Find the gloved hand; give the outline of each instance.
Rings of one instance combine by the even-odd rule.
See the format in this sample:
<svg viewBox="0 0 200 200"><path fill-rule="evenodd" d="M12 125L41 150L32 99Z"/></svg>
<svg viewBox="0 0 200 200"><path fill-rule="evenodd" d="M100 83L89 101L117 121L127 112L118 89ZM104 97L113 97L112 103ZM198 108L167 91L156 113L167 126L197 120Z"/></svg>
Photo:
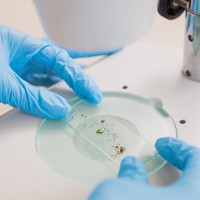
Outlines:
<svg viewBox="0 0 200 200"><path fill-rule="evenodd" d="M118 179L108 180L100 184L93 192L90 196L89 200L151 200L193 200L200 200L200 149L187 144L176 139L170 138L160 138L156 143L156 148L160 155L174 166L183 171L182 176L176 182L171 185L163 187L157 187L149 185L147 175L145 171L144 167L140 161L133 157L127 157L121 162L120 170L118 175Z"/></svg>
<svg viewBox="0 0 200 200"><path fill-rule="evenodd" d="M29 66L24 70L20 73L20 77L29 83L33 85L40 86L44 86L49 87L58 82L61 80L54 72L47 70L47 68L45 66L37 65L34 62L33 64L29 63ZM91 57L98 56L106 55L110 55L119 51L123 49L122 48L108 51L95 52L91 52L79 51L63 47L60 46L60 48L65 49L70 57L74 59L79 58ZM42 37L41 40L49 44L59 47L48 38L46 37ZM84 66L85 65L81 65L82 69Z"/></svg>
<svg viewBox="0 0 200 200"><path fill-rule="evenodd" d="M72 59L66 51L50 43L48 43L37 38L32 37L17 30L6 26L0 26L0 102L11 106L28 113L44 118L61 119L66 117L70 111L70 106L64 98L52 92L42 89L34 87L22 79L20 76L26 72L31 67L35 66L36 70L41 66L45 67L47 71L54 72L70 86L78 96L85 99L92 104L96 104L100 102L102 98L102 93L94 81L82 71L80 66Z"/></svg>

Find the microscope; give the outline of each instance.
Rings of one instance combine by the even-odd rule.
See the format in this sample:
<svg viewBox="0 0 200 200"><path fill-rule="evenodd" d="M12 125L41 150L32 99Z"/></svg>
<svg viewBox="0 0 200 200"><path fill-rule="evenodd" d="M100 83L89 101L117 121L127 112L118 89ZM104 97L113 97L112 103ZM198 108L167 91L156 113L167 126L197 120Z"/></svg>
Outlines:
<svg viewBox="0 0 200 200"><path fill-rule="evenodd" d="M148 156L148 162L144 161L147 172L152 174L166 164L154 152L154 144L157 138L171 136L185 140L195 145L199 145L197 133L199 129L199 116L198 105L200 101L200 86L197 81L200 81L200 66L198 61L200 44L199 0L188 1L182 0L125 0L121 1L111 0L64 0L53 1L45 0L34 0L44 29L53 42L62 47L79 51L100 53L112 51L126 46L136 41L147 32L151 25L155 14L158 10L160 15L169 20L176 19L186 10L186 26L184 56L182 60L182 51L163 46L134 44L96 64L95 64L85 70L99 83L104 92L110 89L111 93L104 93L104 100L100 105L100 109L95 110L80 99L75 99L73 114L69 117L69 121L61 122L52 122L45 119L40 126L36 135L36 145L39 154L48 165L61 175L77 182L96 184L102 177L106 178L110 175L107 170L119 166L121 155L113 153L113 147L123 149L122 153L129 155L134 155L145 160ZM119 142L115 144L116 135L109 141L103 137L106 130L111 128L111 122L117 126ZM90 173L90 165L96 169L109 163L109 167L99 170L98 177L96 171L91 180L84 176ZM128 82L128 94L112 92L117 91L124 81ZM170 170L166 173L161 170L160 175L165 176L163 180L171 178L169 182L175 177ZM82 162L82 168L75 170L73 162ZM137 96L131 97L131 103L126 99L135 93L148 98L144 99ZM59 148L53 143L57 140L63 142L63 148ZM108 127L102 127L102 121L108 121ZM155 182L161 184L159 176L155 176ZM153 106L153 112L147 112L149 105ZM71 172L68 162L72 154L74 158L70 160ZM54 140L48 135L55 135ZM62 164L66 158L67 165ZM66 134L70 138L65 140ZM62 82L59 87L64 87ZM102 141L97 140L102 136ZM88 120L82 117L86 115ZM81 173L77 176L79 169ZM115 104L116 100L120 104ZM69 130L70 126L74 130ZM95 136L91 138L93 132ZM108 100L112 96L112 100ZM157 118L155 113L159 115ZM102 104L104 109L101 109Z"/></svg>
<svg viewBox="0 0 200 200"><path fill-rule="evenodd" d="M35 0L35 3L37 8L44 28L47 34L53 41L62 46L73 49L85 51L99 52L110 51L123 47L135 41L140 37L147 32L152 22L156 8L160 15L169 20L173 20L177 18L186 10L186 24L185 33L186 35L184 53L183 74L188 78L195 81L200 81L199 51L200 47L200 28L199 0L148 0L133 1L127 0L122 1L108 0L95 1L85 0L84 2L80 0L68 0L66 1L60 0L55 3L54 1L42 0L43 1Z"/></svg>
<svg viewBox="0 0 200 200"><path fill-rule="evenodd" d="M89 115L88 108L94 108L77 98L72 103L77 108L71 117L71 127L78 125L80 121L74 121L75 118L83 120L82 126L78 126L77 131L72 130L71 134L67 134L68 127L66 121L44 120L31 116L14 109L0 117L1 137L1 146L0 157L5 161L1 163L0 178L1 191L0 198L21 199L58 199L62 200L69 199L81 199L86 198L94 185L111 176L107 173L117 159L129 152L134 145L128 141L137 142L138 153L153 153L143 139L146 148L141 151L141 140L121 140L114 145L109 147L115 154L108 154L104 151L98 159L84 150L91 149L89 145L82 149L79 145L83 140L78 133L80 132L87 137L90 122L94 122L94 139L104 136L110 142L118 140L116 133L121 136L131 133L134 138L139 139L138 135L144 132L153 147L156 138L164 136L175 136L195 146L200 146L200 83L200 66L199 57L200 39L199 0L94 0L35 0L35 4L39 14L44 30L53 42L65 48L86 52L95 52L99 53L108 52L124 47L121 51L103 58L84 69L98 84L107 93L103 100L103 104L110 99L105 110L100 109L101 113L100 118L87 118L85 114ZM136 42L150 27L156 12L167 19L172 20L180 16L186 10L185 49L159 44L152 44ZM175 169L164 161L160 164L154 162L159 157L151 156L151 163L156 165L157 172L150 176L151 182L156 185L166 185L175 181L180 174ZM48 89L60 94L69 101L75 96L65 82L61 81ZM98 152L104 143L100 143L92 153ZM117 107L123 115L130 115L125 118L117 114ZM133 118L134 123L129 124L132 114L136 114ZM122 98L128 101L124 103L115 100ZM104 126L108 118L110 123L105 128ZM111 115L105 112L113 108ZM85 137L89 142L93 142L92 138ZM149 165L148 169L155 169L153 165ZM117 125L117 129L113 130L113 124ZM114 91L111 96L107 91ZM110 165L106 168L104 167L106 163ZM119 102L119 107L114 105ZM147 109L152 112L147 114ZM117 177L115 172L112 177ZM110 131L115 131L114 135ZM75 159L76 155L79 159Z"/></svg>
<svg viewBox="0 0 200 200"><path fill-rule="evenodd" d="M185 35L185 39L183 69L183 74L188 78L195 81L200 81L200 67L199 60L200 38L200 23L199 4L200 2L197 0L191 0L193 1L185 0L160 0L158 4L158 10L159 14L167 19L172 20L176 19L178 17L185 11L186 11L186 22Z"/></svg>

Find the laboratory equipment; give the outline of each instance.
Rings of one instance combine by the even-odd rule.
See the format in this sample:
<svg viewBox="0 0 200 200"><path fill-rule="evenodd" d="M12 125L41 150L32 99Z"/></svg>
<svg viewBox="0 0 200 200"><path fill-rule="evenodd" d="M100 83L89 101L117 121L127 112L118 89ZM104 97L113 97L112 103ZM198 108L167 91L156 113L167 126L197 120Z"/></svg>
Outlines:
<svg viewBox="0 0 200 200"><path fill-rule="evenodd" d="M147 31L152 23L157 4L158 2L158 12L164 17L171 20L179 17L186 9L186 24L184 56L184 61L182 70L184 75L191 80L200 81L200 55L199 53L200 45L199 26L200 28L199 0L147 0L134 0L130 1L128 0L120 1L110 0L94 1L88 0L84 1L76 0L66 0L68 1L59 0L55 2L46 0L35 0L35 3L44 28L46 32L54 42L64 47L86 51L93 51L98 52L112 50L120 48L136 40Z"/></svg>
<svg viewBox="0 0 200 200"><path fill-rule="evenodd" d="M170 136L177 137L176 127L170 115L163 109L161 105L156 102L149 99L128 93L120 92L105 92L103 102L99 105L92 105L81 99L76 97L70 101L73 110L67 119L60 121L44 120L41 124L37 132L36 139L36 145L37 151L40 156L50 168L68 180L75 181L79 183L94 185L108 178L113 178L117 176L118 170L122 159L127 156L135 156L143 162L148 173L150 175L160 169L166 163L157 153L154 144L158 138Z"/></svg>
<svg viewBox="0 0 200 200"><path fill-rule="evenodd" d="M200 52L199 54L200 46L200 1L198 0L160 0L158 8L159 13L164 17L171 20L175 19L180 16L183 12L185 9L186 11L186 21L185 36L184 57L183 67L182 71L185 76L186 77L192 80L196 81L200 81Z"/></svg>
<svg viewBox="0 0 200 200"><path fill-rule="evenodd" d="M154 15L156 11L157 0L125 0L121 1L117 0L75 0L34 0L39 15L44 29L49 37L56 43L67 48L77 50L97 52L108 51L121 48L138 39L142 35L148 31L153 20Z"/></svg>
<svg viewBox="0 0 200 200"><path fill-rule="evenodd" d="M122 86L126 86L128 92L139 94L148 97L154 97L162 102L164 107L174 119L180 138L194 145L199 146L199 126L200 122L199 119L200 85L185 78L180 73L182 66L182 50L178 48L162 46L163 45L133 44L117 54L106 58L100 62L92 65L85 70L93 77L94 77L104 91L109 90L123 91ZM42 198L51 199L82 199L87 196L87 192L91 189L88 187L82 187L76 184L68 183L45 166L38 157L34 143L36 130L40 120L13 109L12 111L1 117L0 121L1 133L1 149L0 153L5 162L1 163L0 175L1 179L0 183L2 190L0 196L4 200L6 196L9 199L38 199ZM151 181L160 185L167 184L175 180L179 173L167 165L151 177ZM68 90L64 82L60 82L51 89L61 94L67 99L73 96ZM53 9L50 13L55 16ZM96 28L93 25L90 30ZM55 30L58 34L60 30ZM111 77L114 71L115 75ZM12 192L9 191L12 187Z"/></svg>
<svg viewBox="0 0 200 200"><path fill-rule="evenodd" d="M200 137L199 130L200 119L199 115L200 89L200 84L189 80L182 76L180 72L182 67L182 49L173 47L168 47L160 45L152 45L144 43L136 43L115 54L105 58L99 62L91 65L85 69L88 75L92 76L97 82L103 91L115 91L139 94L147 98L154 97L153 99L158 100L163 103L163 107L171 115L175 123L180 138L193 145L200 146ZM53 200L58 199L62 200L71 199L78 200L86 199L92 190L91 187L74 183L65 179L45 164L39 156L36 150L35 142L37 129L42 119L37 118L14 109L8 113L0 117L0 125L1 129L0 134L0 156L2 160L0 173L1 199L16 200L27 200L44 199ZM158 185L165 185L174 182L180 174L173 168L167 164L149 178L152 183ZM64 81L53 86L51 90L61 95L68 100L74 97L74 95ZM152 59L157 54L156 59ZM115 72L114 76L110 75Z"/></svg>
<svg viewBox="0 0 200 200"><path fill-rule="evenodd" d="M129 158L124 159L120 167L118 179L107 180L98 185L91 195L89 200L98 200L102 199L106 200L115 199L132 199L132 198L140 200L153 199L157 199L168 200L168 199L175 200L179 199L186 200L191 198L194 200L199 200L200 194L199 189L200 177L199 173L200 163L200 149L192 146L182 141L172 138L161 138L156 143L156 147L158 151L161 155L173 165L182 171L182 175L176 183L169 186L164 187L153 187L149 184L147 175L144 169L139 161L133 158L127 157Z"/></svg>
<svg viewBox="0 0 200 200"><path fill-rule="evenodd" d="M135 40L146 31L147 31L153 19L153 13L155 13L157 2L158 4L158 12L163 16L169 19L174 19L181 15L185 9L192 14L188 14L188 20L193 19L190 15L198 15L194 9L198 7L197 1L188 2L183 0L165 1L123 1L98 1L92 2L88 0L83 2L79 1L57 1L56 7L52 0L51 2L45 0L41 1L34 0L44 27L47 33L55 43L56 43L67 48L72 48L80 50L89 51L101 52L120 48ZM194 76L192 71L184 68L183 71L185 75L191 78ZM198 49L198 45L193 45L194 49ZM193 36L188 38L193 41ZM92 31L88 31L92 27L93 27ZM112 16L110 14L112 9ZM189 6L191 2L192 6ZM186 120L180 120L183 122ZM91 17L93 15L96 17ZM184 67L186 62L185 60Z"/></svg>

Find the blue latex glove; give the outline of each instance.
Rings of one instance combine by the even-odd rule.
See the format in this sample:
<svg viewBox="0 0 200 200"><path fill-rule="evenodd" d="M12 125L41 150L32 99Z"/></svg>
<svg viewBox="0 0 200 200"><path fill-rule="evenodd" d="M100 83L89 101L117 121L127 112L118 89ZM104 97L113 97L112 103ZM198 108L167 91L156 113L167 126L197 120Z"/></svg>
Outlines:
<svg viewBox="0 0 200 200"><path fill-rule="evenodd" d="M64 98L52 92L42 89L34 87L23 80L20 76L32 66L36 68L40 66L45 67L47 71L54 72L70 86L78 96L85 99L92 104L96 104L100 102L102 98L102 93L94 81L82 71L80 66L72 59L66 51L51 44L23 33L15 29L4 26L0 26L0 102L11 106L23 111L43 118L60 119L65 118L70 111L70 106Z"/></svg>
<svg viewBox="0 0 200 200"><path fill-rule="evenodd" d="M148 178L143 165L140 161L133 157L127 157L122 161L119 172L118 179L108 180L100 184L89 197L89 200L161 200L200 200L200 149L189 145L183 142L176 139L170 138L162 138L157 141L155 146L160 155L169 162L183 172L181 177L176 182L169 186L161 187L151 186L148 182Z"/></svg>
<svg viewBox="0 0 200 200"><path fill-rule="evenodd" d="M29 83L33 85L40 86L44 86L48 87L60 81L61 79L53 72L49 70L44 66L33 63L34 64L29 63L29 66L20 73L20 77L22 78ZM71 49L63 48L65 47L61 47L59 48L65 49L70 57L74 59L79 58L92 57L96 56L109 55L117 52L121 50L123 48L108 51L98 52L90 52L76 51ZM56 47L57 45L52 42L49 38L45 37L44 36L41 40ZM82 64L81 67L83 67Z"/></svg>

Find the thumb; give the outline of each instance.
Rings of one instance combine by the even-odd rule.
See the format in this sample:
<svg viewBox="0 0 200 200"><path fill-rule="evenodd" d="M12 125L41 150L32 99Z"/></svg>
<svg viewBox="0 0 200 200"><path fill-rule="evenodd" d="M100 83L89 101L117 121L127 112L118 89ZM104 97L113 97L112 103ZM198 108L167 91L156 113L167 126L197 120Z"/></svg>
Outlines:
<svg viewBox="0 0 200 200"><path fill-rule="evenodd" d="M61 119L66 117L71 109L69 104L67 103L65 99L58 95L52 92L48 91L44 89L34 87L23 80L9 68L8 67L5 73L5 75L1 74L0 87L1 94L0 98L0 102L4 103L23 111L39 117L51 119Z"/></svg>
<svg viewBox="0 0 200 200"><path fill-rule="evenodd" d="M129 156L124 158L121 163L119 172L118 177L118 178L122 179L121 178L129 179L130 181L137 182L147 183L148 181L148 176L145 169L143 164L137 158Z"/></svg>
<svg viewBox="0 0 200 200"><path fill-rule="evenodd" d="M160 138L162 139L158 139L155 145L157 150L162 157L170 163L179 169L183 171L183 174L180 180L180 181L184 181L187 180L187 183L191 180L192 183L195 183L195 180L199 182L200 184L200 175L199 171L200 167L200 149L196 147L190 145L184 142L174 138Z"/></svg>

